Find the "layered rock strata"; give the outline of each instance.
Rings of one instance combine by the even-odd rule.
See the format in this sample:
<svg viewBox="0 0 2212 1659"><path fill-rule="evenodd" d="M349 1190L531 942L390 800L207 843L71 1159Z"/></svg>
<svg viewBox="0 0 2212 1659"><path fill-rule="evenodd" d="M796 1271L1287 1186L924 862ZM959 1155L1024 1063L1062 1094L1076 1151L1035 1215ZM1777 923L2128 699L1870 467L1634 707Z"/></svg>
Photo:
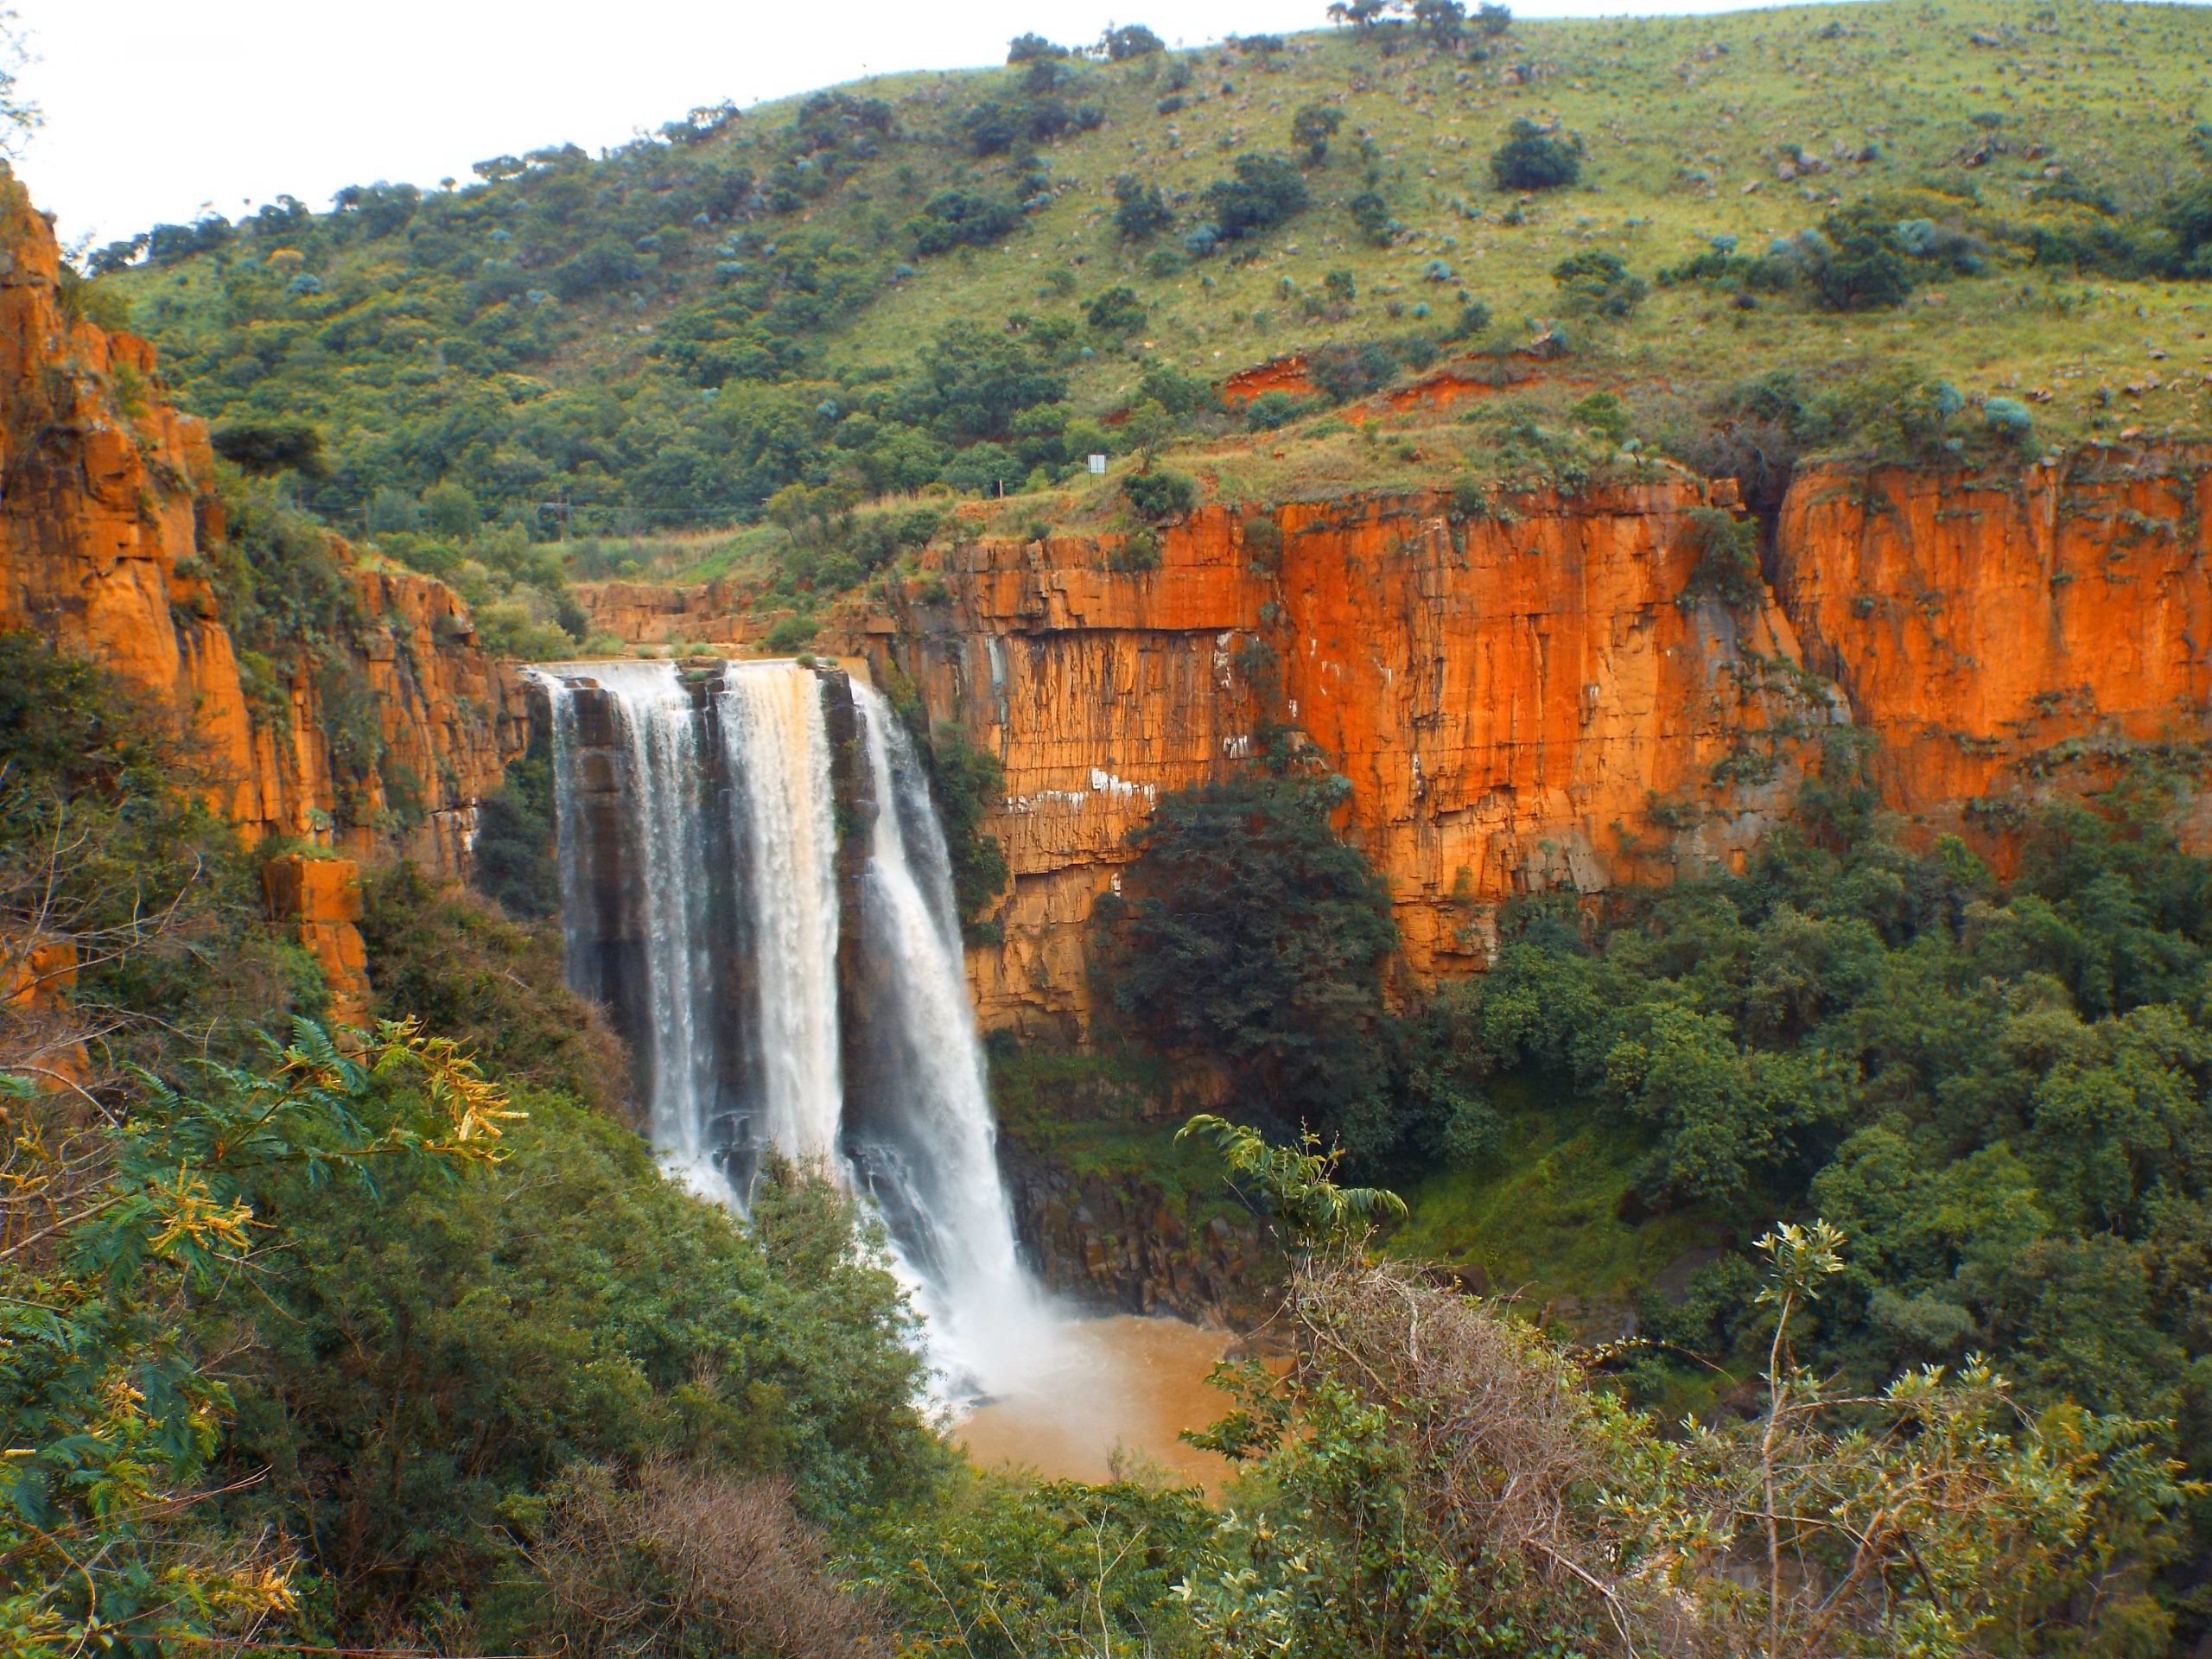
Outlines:
<svg viewBox="0 0 2212 1659"><path fill-rule="evenodd" d="M2195 752L2207 741L2212 671L2212 447L2139 453L2094 450L2010 474L1816 470L1797 480L1784 505L1772 563L1775 594L1797 627L1807 665L1840 684L1859 720L1880 740L1876 763L1890 800L1905 811L1924 812L1999 790L2038 785L2068 760L2100 759L2144 743Z"/></svg>
<svg viewBox="0 0 2212 1659"><path fill-rule="evenodd" d="M1590 892L1736 860L1777 821L1827 730L1856 723L1877 738L1876 773L1892 807L1954 828L1961 804L1993 791L2040 792L2110 775L2092 765L2152 743L2200 770L2212 689L2212 454L2098 451L2015 473L1809 470L1791 489L1766 558L1766 577L1732 604L1696 588L1706 521L1734 498L1676 477L1567 499L1531 495L1467 518L1433 495L1285 506L1253 520L1211 508L1166 531L1150 569L1112 537L969 542L932 552L868 642L879 673L911 678L933 719L952 719L1006 764L1007 795L988 827L1006 845L1014 880L997 912L1004 942L976 949L969 967L987 1024L1067 1035L1087 1020L1086 925L1091 906L1131 855L1126 838L1161 793L1220 776L1243 762L1265 719L1297 726L1351 785L1344 826L1388 879L1409 970L1425 981L1480 969L1505 899L1548 887Z"/></svg>
<svg viewBox="0 0 2212 1659"><path fill-rule="evenodd" d="M1345 825L1388 878L1409 969L1424 979L1472 971L1484 962L1497 907L1514 893L1561 884L1588 890L1741 854L1786 803L1808 735L1845 712L1798 673L1792 631L1770 602L1734 607L1688 592L1697 553L1691 514L1713 509L1694 483L1673 478L1580 498L1527 497L1496 516L1463 518L1432 496L1285 506L1257 522L1209 508L1164 534L1155 569L1136 569L1114 540L977 541L936 556L872 645L880 671L911 677L934 717L956 719L1007 766L1007 796L989 828L1005 842L1014 880L999 915L1004 945L978 951L970 964L988 1024L1067 1032L1085 1016L1084 922L1130 854L1126 837L1162 793L1224 774L1247 760L1266 720L1295 724L1351 785Z"/></svg>

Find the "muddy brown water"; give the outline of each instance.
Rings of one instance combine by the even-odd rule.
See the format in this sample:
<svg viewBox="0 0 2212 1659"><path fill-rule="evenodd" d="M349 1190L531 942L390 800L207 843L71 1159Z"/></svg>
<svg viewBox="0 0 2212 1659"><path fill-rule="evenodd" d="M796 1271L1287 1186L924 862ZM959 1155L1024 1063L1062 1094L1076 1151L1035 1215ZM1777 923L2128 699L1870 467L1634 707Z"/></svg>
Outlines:
<svg viewBox="0 0 2212 1659"><path fill-rule="evenodd" d="M1225 1460L1179 1441L1179 1431L1204 1427L1225 1415L1232 1402L1205 1380L1233 1341L1231 1334L1175 1319L1118 1316L1075 1322L1065 1327L1061 1358L1019 1392L1005 1394L972 1409L953 1427L974 1461L982 1467L1011 1465L1047 1478L1101 1482L1110 1479L1117 1451L1213 1491L1230 1472Z"/></svg>

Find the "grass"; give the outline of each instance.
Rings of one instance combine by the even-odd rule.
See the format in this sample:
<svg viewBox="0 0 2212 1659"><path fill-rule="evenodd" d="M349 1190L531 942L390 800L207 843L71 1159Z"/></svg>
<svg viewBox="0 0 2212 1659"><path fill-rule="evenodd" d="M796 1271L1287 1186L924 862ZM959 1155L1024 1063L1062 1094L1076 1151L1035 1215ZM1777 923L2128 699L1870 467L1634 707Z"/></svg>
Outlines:
<svg viewBox="0 0 2212 1659"><path fill-rule="evenodd" d="M1395 1252L1481 1270L1493 1291L1520 1294L1525 1302L1553 1305L1571 1325L1604 1326L1597 1334L1613 1336L1635 1291L1686 1250L1716 1243L1720 1230L1692 1213L1625 1221L1621 1201L1631 1192L1644 1149L1600 1120L1593 1106L1545 1092L1516 1077L1494 1086L1491 1097L1507 1128L1499 1157L1485 1167L1440 1169L1404 1189L1411 1217L1389 1241Z"/></svg>
<svg viewBox="0 0 2212 1659"><path fill-rule="evenodd" d="M1292 36L1285 51L1263 60L1215 47L1175 54L1192 77L1179 113L1156 113L1170 59L1088 67L1065 98L1100 105L1105 124L1043 148L1058 194L1001 245L931 257L815 340L809 374L824 381L905 371L918 343L955 320L1081 315L1094 294L1119 283L1138 291L1149 321L1126 346L1100 337L1072 372L1071 400L1079 416L1125 408L1144 369L1163 362L1211 378L1288 352L1411 328L1423 304L1434 327L1470 296L1491 307L1500 342L1525 340L1559 315L1551 266L1573 251L1610 249L1645 276L1727 234L1752 253L1867 192L1931 188L1987 215L2024 211L2024 196L2055 167L2141 212L2199 163L2190 134L2212 111L2212 12L2183 5L1881 0L1690 18L1522 22L1478 65L1329 31ZM1897 313L1828 316L1777 301L1745 312L1705 285L1657 290L1630 321L1572 323L1576 372L1622 389L1642 416L1751 368L1796 367L1827 378L1901 361L1950 379L1969 395L2048 390L2037 426L2049 437L2212 427L2206 368L2212 294L2204 285L2095 281L1999 263L1989 274L1922 291ZM1291 117L1309 102L1341 109L1345 121L1326 161L1308 174L1313 207L1269 235L1165 276L1112 234L1112 178L1134 170L1174 196L1186 224L1236 153L1288 149ZM850 90L892 102L906 137L805 208L804 219L886 257L902 245L901 224L937 189L1003 184L1006 159L976 161L941 136L977 98L1019 96L1014 71L879 76ZM696 251L677 291L617 295L559 308L555 353L529 377L501 376L504 397L576 396L649 367L658 324L714 281ZM137 327L185 345L223 315L226 264L205 257L118 277ZM1524 202L1491 185L1487 158L1510 121L1560 121L1587 146L1583 183ZM1373 454L1323 448L1273 474L1263 463L1300 441L1273 434L1233 446L1258 459L1230 468L1256 490L1363 481ZM756 106L722 139L723 160L768 169L791 105ZM414 366L359 382L338 364L344 395L399 405L439 393L436 372ZM350 273L396 292L410 279L404 249L382 241L340 256ZM1345 203L1370 185L1384 195L1404 232L1389 248L1360 238ZM1305 314L1330 270L1351 272L1358 297L1338 316ZM1789 145L1829 162L1829 171L1785 182L1775 172ZM1866 164L1834 159L1871 143L1881 159ZM1993 137L2005 146L1977 167L1966 161Z"/></svg>
<svg viewBox="0 0 2212 1659"><path fill-rule="evenodd" d="M1163 359L1211 377L1301 347L1411 326L1390 310L1427 302L1440 321L1465 292L1489 303L1507 338L1532 335L1560 311L1550 268L1571 251L1607 247L1646 276L1730 234L1748 251L1818 222L1834 198L1928 184L2013 207L2052 165L2109 190L2121 205L2146 209L2193 163L2187 142L2212 76L2212 16L2190 7L1941 3L1884 3L1752 11L1703 18L1519 23L1499 58L1477 67L1411 51L1388 60L1349 35L1303 35L1267 69L1230 53L1204 52L1193 101L1171 120L1150 112L1155 64L1101 73L1108 126L1049 148L1053 177L1074 186L1001 248L934 261L849 325L836 353L850 366L897 366L911 343L957 316L1076 314L1096 289L1127 282L1147 303L1152 320L1128 357L1103 353L1075 376L1077 406L1107 410L1128 400L1142 365ZM1923 292L1897 314L1826 315L1778 304L1745 313L1700 287L1659 290L1630 323L1579 328L1581 367L1653 396L1736 376L1748 365L1828 372L1859 362L1906 360L1979 393L2048 385L2054 436L2120 423L2093 398L2098 385L2139 380L2155 346L2174 361L2205 362L2212 297L2201 285L2090 282L2032 270L2004 270ZM1135 169L1170 192L1201 190L1242 149L1287 148L1291 112L1315 100L1343 109L1346 123L1328 161L1310 176L1315 204L1242 265L1218 257L1160 279L1110 234L1108 189L1114 173ZM1490 184L1487 156L1508 122L1522 116L1560 119L1589 145L1584 184L1522 206ZM1353 137L1363 129L1378 146L1376 182L1407 232L1387 250L1361 242L1343 205L1368 181ZM1870 142L1884 156L1784 185L1773 175L1784 143L1821 156ZM2137 398L2142 419L2208 424L2202 379ZM1360 297L1340 321L1304 318L1300 305L1336 268L1352 272ZM1972 169L1960 163L1986 132L1976 115L1999 115L2008 152ZM948 75L904 95L951 105L976 92L974 79ZM1074 272L1078 287L1063 297L1044 279L1056 267ZM1504 67L1532 65L1534 85L1500 86ZM1422 280L1435 258L1452 267L1450 284ZM1967 44L1977 29L2006 41L1994 50Z"/></svg>

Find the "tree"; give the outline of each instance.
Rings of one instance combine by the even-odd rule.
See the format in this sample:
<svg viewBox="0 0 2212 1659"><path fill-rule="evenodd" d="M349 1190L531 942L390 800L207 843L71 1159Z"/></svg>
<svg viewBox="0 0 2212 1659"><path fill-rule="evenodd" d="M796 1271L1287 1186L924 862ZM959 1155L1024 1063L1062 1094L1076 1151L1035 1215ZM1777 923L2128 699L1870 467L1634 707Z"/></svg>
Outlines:
<svg viewBox="0 0 2212 1659"><path fill-rule="evenodd" d="M1305 209L1309 200L1307 189L1296 168L1281 156L1245 154L1235 159L1235 178L1216 181L1204 192L1220 238L1236 240L1282 223Z"/></svg>
<svg viewBox="0 0 2212 1659"><path fill-rule="evenodd" d="M1342 111L1330 105L1306 105L1294 115L1291 131L1294 142L1306 150L1310 162L1318 165L1325 159L1330 141L1341 126L1343 118Z"/></svg>
<svg viewBox="0 0 2212 1659"><path fill-rule="evenodd" d="M1580 177L1581 149L1580 140L1563 141L1525 118L1517 118L1508 130L1506 139L1492 155L1490 167L1498 188L1516 191L1536 191L1573 184Z"/></svg>
<svg viewBox="0 0 2212 1659"><path fill-rule="evenodd" d="M1114 63L1164 52L1165 43L1158 35L1142 24L1130 24L1108 29L1103 35L1096 49L1099 55Z"/></svg>
<svg viewBox="0 0 2212 1659"><path fill-rule="evenodd" d="M1412 0L1408 13L1417 31L1428 38L1433 44L1446 50L1456 49L1465 29L1466 8L1462 0Z"/></svg>
<svg viewBox="0 0 2212 1659"><path fill-rule="evenodd" d="M1117 205L1113 217L1116 232L1126 241L1144 243L1174 224L1174 214L1167 206L1158 187L1143 183L1132 175L1123 175L1114 180L1114 192Z"/></svg>
<svg viewBox="0 0 2212 1659"><path fill-rule="evenodd" d="M235 1401L224 1366L204 1363L186 1336L192 1309L237 1275L264 1230L251 1190L271 1170L293 1166L360 1192L371 1169L497 1162L503 1125L518 1116L451 1044L404 1025L383 1025L359 1058L340 1053L321 1029L305 1024L257 1071L208 1062L185 1089L143 1081L124 1118L83 1120L22 1077L0 1074L0 1089L27 1122L8 1160L12 1202L0 1245L0 1412L11 1446L0 1496L0 1611L16 1653L36 1659L124 1643L150 1649L290 1614L297 1607L296 1560L271 1540L199 1533L186 1514L213 1504L200 1490Z"/></svg>
<svg viewBox="0 0 2212 1659"><path fill-rule="evenodd" d="M1484 0L1477 12L1477 26L1484 37L1494 38L1505 33L1512 24L1512 13L1508 6L1488 0Z"/></svg>
<svg viewBox="0 0 2212 1659"><path fill-rule="evenodd" d="M1380 965L1396 941L1386 893L1364 855L1337 837L1329 818L1346 791L1341 779L1299 771L1253 767L1226 780L1164 796L1151 819L1129 836L1138 856L1128 873L1126 901L1103 909L1114 1007L1158 1040L1220 1057L1286 1116L1327 1122L1376 1084L1374 1031L1381 1015Z"/></svg>
<svg viewBox="0 0 2212 1659"><path fill-rule="evenodd" d="M1102 292L1089 303L1085 315L1090 326L1104 332L1126 334L1142 329L1148 313L1135 291L1125 284L1117 284Z"/></svg>
<svg viewBox="0 0 2212 1659"><path fill-rule="evenodd" d="M30 60L25 31L16 9L0 6L0 156L15 156L22 145L43 121L39 105L22 96L19 76Z"/></svg>
<svg viewBox="0 0 2212 1659"><path fill-rule="evenodd" d="M1069 49L1033 32L1027 32L1010 41L1006 61L1010 65L1022 63L1064 60L1070 55Z"/></svg>
<svg viewBox="0 0 2212 1659"><path fill-rule="evenodd" d="M956 444L1008 438L1014 417L1023 410L1060 401L1066 393L1066 378L1052 368L1027 342L973 325L953 324L943 330L919 352L921 378L911 395L910 408L925 417L945 441Z"/></svg>
<svg viewBox="0 0 2212 1659"><path fill-rule="evenodd" d="M1325 13L1332 22L1339 25L1350 23L1357 34L1371 32L1389 8L1389 0L1332 0Z"/></svg>
<svg viewBox="0 0 2212 1659"><path fill-rule="evenodd" d="M308 422L296 421L237 421L218 426L210 436L215 452L251 476L266 476L286 471L295 472L305 478L319 480L327 475L321 432Z"/></svg>

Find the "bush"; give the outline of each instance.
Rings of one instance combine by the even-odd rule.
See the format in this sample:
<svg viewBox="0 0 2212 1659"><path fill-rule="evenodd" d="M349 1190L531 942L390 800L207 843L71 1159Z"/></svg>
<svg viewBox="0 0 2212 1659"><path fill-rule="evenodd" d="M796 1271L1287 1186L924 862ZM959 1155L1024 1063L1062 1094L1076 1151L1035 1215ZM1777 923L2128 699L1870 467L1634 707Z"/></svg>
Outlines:
<svg viewBox="0 0 2212 1659"><path fill-rule="evenodd" d="M378 1014L393 1018L412 1016L460 1042L497 1075L521 1084L557 1092L616 1119L624 1117L630 1066L622 1045L591 1004L564 988L562 939L557 925L557 872L547 872L555 887L553 907L527 919L500 914L478 896L442 893L412 864L375 868L365 879L362 928ZM537 779L516 779L517 764L505 789L529 800L538 793ZM541 820L546 842L531 846L550 863L550 823ZM542 781L550 797L550 765Z"/></svg>
<svg viewBox="0 0 2212 1659"><path fill-rule="evenodd" d="M1219 237L1230 240L1239 239L1282 223L1305 209L1310 198L1304 181L1294 165L1278 156L1246 154L1235 159L1235 178L1215 181L1204 193Z"/></svg>
<svg viewBox="0 0 2212 1659"><path fill-rule="evenodd" d="M918 215L907 221L906 228L918 254L925 256L944 252L961 245L988 245L1010 233L1020 223L1020 211L1010 203L973 192L956 189L944 192L931 199Z"/></svg>
<svg viewBox="0 0 2212 1659"><path fill-rule="evenodd" d="M1116 232L1125 241L1145 242L1173 225L1175 218L1156 186L1144 184L1133 176L1125 175L1115 179L1114 191L1117 205L1113 217Z"/></svg>
<svg viewBox="0 0 2212 1659"><path fill-rule="evenodd" d="M767 630L760 643L771 652L781 655L791 654L810 645L819 629L819 622L816 618L802 613L794 613L780 619Z"/></svg>
<svg viewBox="0 0 2212 1659"><path fill-rule="evenodd" d="M1493 154L1490 163L1493 179L1500 189L1529 192L1565 187L1579 181L1583 151L1579 139L1562 141L1524 118L1517 118L1509 129L1506 140Z"/></svg>
<svg viewBox="0 0 2212 1659"><path fill-rule="evenodd" d="M1733 607L1755 604L1765 593L1758 561L1757 528L1754 521L1715 507L1697 507L1688 514L1689 538L1697 554L1684 589L1685 598L1710 594Z"/></svg>
<svg viewBox="0 0 2212 1659"><path fill-rule="evenodd" d="M998 757L973 745L959 728L944 721L936 727L924 749L931 775L933 797L946 842L957 912L970 940L980 938L982 916L1005 889L1011 873L1001 842L982 831L982 821L1000 804L1006 776Z"/></svg>
<svg viewBox="0 0 2212 1659"><path fill-rule="evenodd" d="M1308 371L1317 389L1332 402L1341 403L1365 396L1389 383L1399 373L1399 359L1388 344L1372 340L1357 345L1330 344L1308 353Z"/></svg>
<svg viewBox="0 0 2212 1659"><path fill-rule="evenodd" d="M1611 252L1587 249L1557 264L1552 274L1571 312L1621 319L1630 316L1649 290L1643 280L1629 273L1623 261Z"/></svg>
<svg viewBox="0 0 2212 1659"><path fill-rule="evenodd" d="M1088 306L1085 315L1089 325L1103 332L1128 334L1143 328L1148 313L1135 290L1126 285L1116 285L1102 292Z"/></svg>
<svg viewBox="0 0 2212 1659"><path fill-rule="evenodd" d="M1446 338L1452 340L1468 340L1478 339L1486 334L1491 325L1492 315L1489 307L1482 302L1471 300L1463 302L1455 319L1446 332Z"/></svg>
<svg viewBox="0 0 2212 1659"><path fill-rule="evenodd" d="M1294 143L1306 152L1309 163L1319 164L1325 159L1330 141L1339 129L1343 119L1342 111L1330 105L1307 104L1298 110L1293 117L1291 133Z"/></svg>
<svg viewBox="0 0 2212 1659"><path fill-rule="evenodd" d="M1198 493L1194 480L1182 474L1165 469L1133 473L1122 480L1122 489L1133 511L1147 522L1159 522L1188 512L1196 504Z"/></svg>
<svg viewBox="0 0 2212 1659"><path fill-rule="evenodd" d="M644 275L645 265L628 243L613 236L601 236L551 270L550 276L553 289L566 300L578 300L634 283Z"/></svg>
<svg viewBox="0 0 2212 1659"><path fill-rule="evenodd" d="M2027 406L2018 400L2008 397L1994 397L1987 399L1982 407L1985 421L1992 429L2024 450L2034 444L2034 423L2032 415Z"/></svg>
<svg viewBox="0 0 2212 1659"><path fill-rule="evenodd" d="M555 849L556 831L552 770L545 738L534 733L530 750L509 765L500 785L480 802L470 870L471 884L511 917L525 922L557 917L562 900Z"/></svg>
<svg viewBox="0 0 2212 1659"><path fill-rule="evenodd" d="M1357 194L1347 203L1347 209L1363 238L1376 246L1389 246L1401 228L1390 213L1387 202L1380 194L1370 189Z"/></svg>

